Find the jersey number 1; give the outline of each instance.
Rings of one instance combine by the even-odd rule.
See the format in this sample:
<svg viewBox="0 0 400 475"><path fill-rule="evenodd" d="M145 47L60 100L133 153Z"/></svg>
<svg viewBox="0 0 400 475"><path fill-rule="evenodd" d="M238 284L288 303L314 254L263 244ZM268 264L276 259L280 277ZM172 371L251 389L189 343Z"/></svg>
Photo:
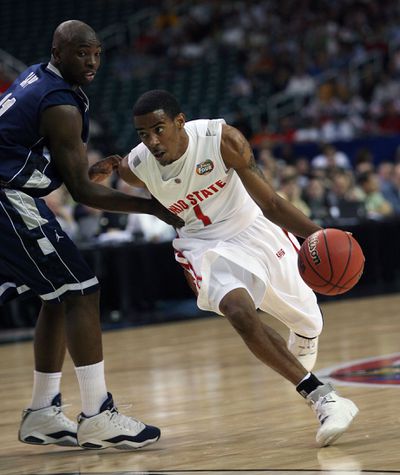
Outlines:
<svg viewBox="0 0 400 475"><path fill-rule="evenodd" d="M193 209L197 218L203 222L204 226L210 225L211 224L211 220L208 216L204 215L199 205L198 204L194 206Z"/></svg>

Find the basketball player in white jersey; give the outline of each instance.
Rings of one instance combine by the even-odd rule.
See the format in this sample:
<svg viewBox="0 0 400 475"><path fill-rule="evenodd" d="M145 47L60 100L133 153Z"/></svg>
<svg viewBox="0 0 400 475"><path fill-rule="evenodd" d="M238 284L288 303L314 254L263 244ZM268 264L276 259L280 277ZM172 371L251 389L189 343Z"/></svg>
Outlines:
<svg viewBox="0 0 400 475"><path fill-rule="evenodd" d="M195 120L187 123L176 98L166 91L155 90L142 94L133 109L135 127L142 142L123 159L116 157L98 163L91 168L90 175L94 181L100 181L116 167L122 179L133 186L146 187L155 198L171 211L183 219L186 225L177 231L178 236L173 242L177 261L182 265L192 287L196 291L199 308L224 315L256 357L295 385L297 390L315 411L321 424L316 439L319 446L329 445L347 429L359 410L353 402L338 395L331 385L322 383L311 373L316 357L318 336L322 329L322 317L314 293L302 280L297 270L297 252L299 244L294 235L304 238L320 228L287 201L277 195L257 167L251 148L241 133L221 120ZM289 351L282 337L261 320L256 309L261 309L279 319L290 328Z"/></svg>

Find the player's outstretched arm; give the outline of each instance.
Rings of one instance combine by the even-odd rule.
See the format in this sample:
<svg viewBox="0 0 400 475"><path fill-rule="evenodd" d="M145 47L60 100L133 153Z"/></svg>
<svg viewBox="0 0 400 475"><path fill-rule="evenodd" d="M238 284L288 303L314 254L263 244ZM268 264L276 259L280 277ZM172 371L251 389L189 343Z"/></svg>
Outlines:
<svg viewBox="0 0 400 475"><path fill-rule="evenodd" d="M76 107L63 105L49 108L42 113L40 129L41 134L47 138L52 158L55 162L57 169L74 200L91 207L116 212L138 213L153 214L176 227L180 227L184 224L182 220L171 213L159 204L155 204L153 200L148 200L131 196L95 183L89 179L88 170L88 162L85 147L81 139L82 120L81 115Z"/></svg>
<svg viewBox="0 0 400 475"><path fill-rule="evenodd" d="M101 183L112 174L114 170L118 172L119 177L128 184L135 187L146 188L145 184L133 173L128 164L128 155L123 158L118 155L112 155L102 159L90 166L88 172L90 180L96 183Z"/></svg>
<svg viewBox="0 0 400 475"><path fill-rule="evenodd" d="M296 235L304 238L321 228L285 199L281 198L274 190L265 177L257 165L250 145L240 131L235 128L228 125L223 125L221 145L221 154L225 164L229 168L233 168L238 174L243 184L250 195L259 206L266 217L273 222L283 228Z"/></svg>
<svg viewBox="0 0 400 475"><path fill-rule="evenodd" d="M97 162L89 168L89 176L92 181L102 181L111 174L113 170L117 170L121 179L131 186L145 188L145 185L131 170L128 163L128 155L123 158L117 155L113 155ZM184 224L183 220L172 213L153 197L149 200L146 200L148 208L147 214L152 214L168 224L178 228L183 226Z"/></svg>

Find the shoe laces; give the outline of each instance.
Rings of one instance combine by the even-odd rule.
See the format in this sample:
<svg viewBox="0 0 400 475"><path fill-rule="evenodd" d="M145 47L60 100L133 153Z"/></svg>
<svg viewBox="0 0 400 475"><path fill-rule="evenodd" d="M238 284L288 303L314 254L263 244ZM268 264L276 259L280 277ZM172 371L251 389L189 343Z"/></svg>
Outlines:
<svg viewBox="0 0 400 475"><path fill-rule="evenodd" d="M122 415L115 407L110 410L111 414L110 421L115 425L121 428L126 429L131 431L140 432L142 429L143 423L129 416Z"/></svg>
<svg viewBox="0 0 400 475"><path fill-rule="evenodd" d="M306 349L312 351L316 349L317 338L310 339L297 336L297 346L301 349Z"/></svg>
<svg viewBox="0 0 400 475"><path fill-rule="evenodd" d="M65 407L71 406L69 405L63 405L61 406L53 406L54 413L55 417L58 421L63 423L65 425L76 430L76 424L72 421L64 414L63 409Z"/></svg>
<svg viewBox="0 0 400 475"><path fill-rule="evenodd" d="M330 407L328 404L332 403L336 403L336 401L332 393L329 393L325 395L320 397L314 404L313 402L313 408L317 416L321 423L323 422L322 419L325 419L328 415L329 417L329 411Z"/></svg>
<svg viewBox="0 0 400 475"><path fill-rule="evenodd" d="M313 339L305 339L305 343L304 341L306 348L307 348L311 350L315 350L317 345L316 346L317 339L315 338Z"/></svg>

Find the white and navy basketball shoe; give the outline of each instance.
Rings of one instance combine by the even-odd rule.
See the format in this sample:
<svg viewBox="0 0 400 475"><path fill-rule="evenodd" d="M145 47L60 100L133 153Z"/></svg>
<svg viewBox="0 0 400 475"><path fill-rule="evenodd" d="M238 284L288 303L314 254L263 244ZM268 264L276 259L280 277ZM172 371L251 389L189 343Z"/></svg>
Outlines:
<svg viewBox="0 0 400 475"><path fill-rule="evenodd" d="M78 418L78 443L82 448L91 449L102 449L112 447L122 450L130 450L140 448L155 442L160 438L160 430L156 427L145 424L135 419L119 413L113 402L112 395L108 392L108 397L101 407L99 414L90 417L80 414Z"/></svg>
<svg viewBox="0 0 400 475"><path fill-rule="evenodd" d="M290 352L294 355L307 371L312 371L315 365L317 359L318 353L318 337L312 338L306 338L298 335L291 330L289 335L288 344L288 348Z"/></svg>
<svg viewBox="0 0 400 475"><path fill-rule="evenodd" d="M18 437L21 442L37 445L44 445L53 444L61 446L77 446L77 424L66 417L62 411L61 402L61 393L54 397L50 406L38 410L26 409L23 412Z"/></svg>
<svg viewBox="0 0 400 475"><path fill-rule="evenodd" d="M318 446L323 447L331 444L346 431L359 411L356 405L350 400L339 396L330 383L319 386L306 397L308 403L315 413L320 423L320 427L316 435L316 439Z"/></svg>

